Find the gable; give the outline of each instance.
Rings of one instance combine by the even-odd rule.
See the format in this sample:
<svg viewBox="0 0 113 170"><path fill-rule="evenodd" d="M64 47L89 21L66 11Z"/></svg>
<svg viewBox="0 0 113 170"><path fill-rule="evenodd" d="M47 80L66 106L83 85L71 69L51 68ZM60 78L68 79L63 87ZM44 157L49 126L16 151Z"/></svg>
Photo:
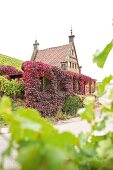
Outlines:
<svg viewBox="0 0 113 170"><path fill-rule="evenodd" d="M77 55L74 44L73 42L71 45L69 57L68 63L69 61L68 70L78 73L80 73L80 69L78 60Z"/></svg>
<svg viewBox="0 0 113 170"><path fill-rule="evenodd" d="M72 45L70 53L70 58L72 58L76 60L77 60L77 57L76 52L74 46L75 45Z"/></svg>

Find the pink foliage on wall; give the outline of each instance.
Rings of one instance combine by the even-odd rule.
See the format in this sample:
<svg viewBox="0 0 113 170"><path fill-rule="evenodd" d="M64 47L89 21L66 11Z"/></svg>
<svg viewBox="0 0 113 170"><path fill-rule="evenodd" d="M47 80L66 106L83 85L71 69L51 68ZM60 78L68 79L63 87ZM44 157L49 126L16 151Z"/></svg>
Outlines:
<svg viewBox="0 0 113 170"><path fill-rule="evenodd" d="M72 72L66 71L64 71L54 66L52 66L39 62L34 62L28 61L24 63L23 62L22 68L24 72L23 74L23 78L25 85L25 90L26 106L29 107L39 110L44 117L47 115L55 115L61 108L66 98L71 95L78 94L84 94L85 92L85 85L89 83L90 85L94 80L89 77L82 74L77 74ZM40 78L41 78L43 77L49 81L49 82L46 88L42 91L40 90L41 82Z"/></svg>

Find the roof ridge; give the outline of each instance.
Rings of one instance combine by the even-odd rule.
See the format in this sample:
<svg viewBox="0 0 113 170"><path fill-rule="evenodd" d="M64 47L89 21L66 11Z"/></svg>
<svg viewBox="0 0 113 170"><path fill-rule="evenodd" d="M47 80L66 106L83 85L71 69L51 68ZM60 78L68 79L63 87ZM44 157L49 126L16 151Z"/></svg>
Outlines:
<svg viewBox="0 0 113 170"><path fill-rule="evenodd" d="M51 47L40 50L37 51L42 51L50 49L57 48L64 46L70 45L71 44L66 44L64 45L57 46L55 47Z"/></svg>

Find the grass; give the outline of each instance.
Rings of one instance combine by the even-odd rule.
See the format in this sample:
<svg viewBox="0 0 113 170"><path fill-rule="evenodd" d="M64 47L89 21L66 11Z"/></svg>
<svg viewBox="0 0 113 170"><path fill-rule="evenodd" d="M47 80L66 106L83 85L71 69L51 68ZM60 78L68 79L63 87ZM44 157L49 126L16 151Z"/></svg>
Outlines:
<svg viewBox="0 0 113 170"><path fill-rule="evenodd" d="M21 70L21 68L23 61L22 61L18 59L14 58L1 54L0 55L0 65L3 66L7 66L5 65L10 66L12 66L19 70Z"/></svg>

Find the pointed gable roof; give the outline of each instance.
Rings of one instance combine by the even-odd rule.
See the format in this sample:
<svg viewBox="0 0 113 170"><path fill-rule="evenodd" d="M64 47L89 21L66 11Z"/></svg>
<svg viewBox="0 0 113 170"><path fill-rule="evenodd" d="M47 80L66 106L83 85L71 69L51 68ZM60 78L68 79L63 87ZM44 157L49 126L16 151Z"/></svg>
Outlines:
<svg viewBox="0 0 113 170"><path fill-rule="evenodd" d="M33 60L37 61L41 61L41 62L49 64L54 66L61 67L61 62L65 62L66 55L67 56L69 56L70 49L71 45L69 44L65 45L55 47L49 48L42 50L37 50L35 57L35 59Z"/></svg>

